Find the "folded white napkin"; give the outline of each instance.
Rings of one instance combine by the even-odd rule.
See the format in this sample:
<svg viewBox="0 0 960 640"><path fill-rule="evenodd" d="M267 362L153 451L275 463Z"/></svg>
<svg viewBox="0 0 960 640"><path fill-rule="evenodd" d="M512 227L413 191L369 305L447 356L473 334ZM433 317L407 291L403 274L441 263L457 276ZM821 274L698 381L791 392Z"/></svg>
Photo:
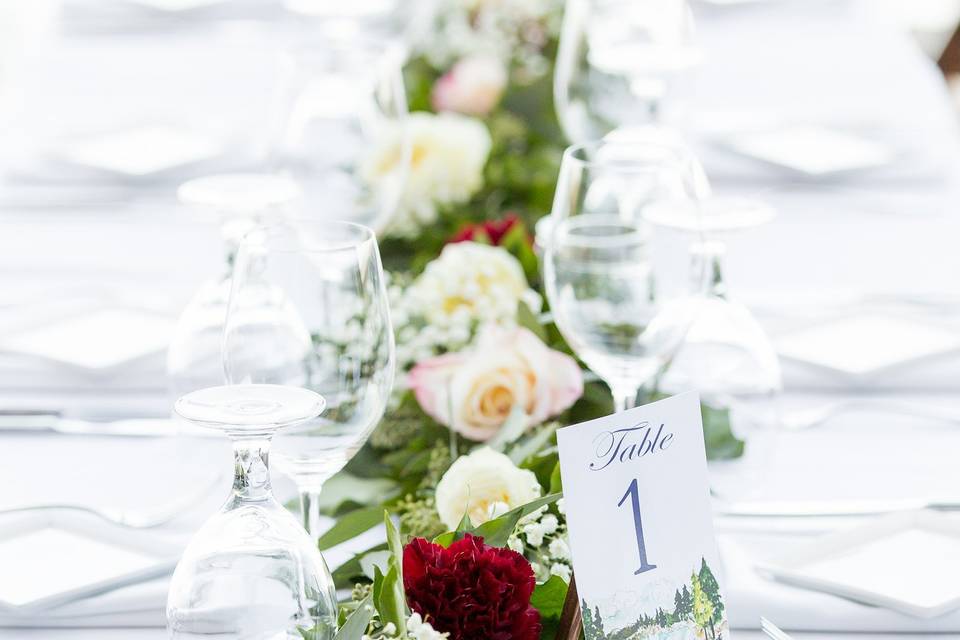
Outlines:
<svg viewBox="0 0 960 640"><path fill-rule="evenodd" d="M775 620L778 626L788 631L917 633L921 632L960 633L960 610L934 619L920 619L900 613L855 602L836 596L783 584L764 577L756 571L756 539L751 537L749 547L743 538L723 535L719 539L727 580L727 613L732 628L751 629L759 628L760 615ZM786 540L771 541L771 547L782 546Z"/></svg>

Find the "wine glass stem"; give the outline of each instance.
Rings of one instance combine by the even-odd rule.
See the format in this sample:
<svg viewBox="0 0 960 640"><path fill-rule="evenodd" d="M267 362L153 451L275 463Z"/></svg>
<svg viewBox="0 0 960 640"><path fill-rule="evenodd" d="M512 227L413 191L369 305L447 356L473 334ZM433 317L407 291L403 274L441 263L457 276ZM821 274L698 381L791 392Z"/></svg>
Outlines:
<svg viewBox="0 0 960 640"><path fill-rule="evenodd" d="M724 266L723 261L726 249L725 244L714 239L695 243L691 249L692 263L692 273L695 280L705 276L706 280L706 293L711 296L722 298L727 298L727 287L724 277Z"/></svg>
<svg viewBox="0 0 960 640"><path fill-rule="evenodd" d="M261 437L254 438L246 437L237 437L233 442L235 466L233 489L236 498L241 501L260 501L272 498L269 467L269 457L270 439Z"/></svg>
<svg viewBox="0 0 960 640"><path fill-rule="evenodd" d="M625 411L635 406L638 388L631 384L611 384L610 386L614 402L614 408L617 413Z"/></svg>
<svg viewBox="0 0 960 640"><path fill-rule="evenodd" d="M323 518L320 512L320 487L311 487L309 488L301 488L300 493L300 504L303 521L303 525L306 530L314 540L318 539L322 532L323 526L322 522Z"/></svg>

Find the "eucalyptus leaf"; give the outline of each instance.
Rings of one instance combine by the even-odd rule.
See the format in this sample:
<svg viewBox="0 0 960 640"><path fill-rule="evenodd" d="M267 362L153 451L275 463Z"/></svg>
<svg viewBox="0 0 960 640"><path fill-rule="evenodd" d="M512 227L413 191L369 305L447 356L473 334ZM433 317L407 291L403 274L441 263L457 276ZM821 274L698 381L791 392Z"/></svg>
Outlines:
<svg viewBox="0 0 960 640"><path fill-rule="evenodd" d="M355 537L367 531L382 522L383 512L383 506L376 505L352 511L339 518L333 526L321 536L318 542L318 546L321 551L326 550Z"/></svg>
<svg viewBox="0 0 960 640"><path fill-rule="evenodd" d="M364 600L360 602L357 608L347 619L337 632L334 640L360 640L366 631L370 621L374 615L375 611L372 601L372 595L368 595Z"/></svg>

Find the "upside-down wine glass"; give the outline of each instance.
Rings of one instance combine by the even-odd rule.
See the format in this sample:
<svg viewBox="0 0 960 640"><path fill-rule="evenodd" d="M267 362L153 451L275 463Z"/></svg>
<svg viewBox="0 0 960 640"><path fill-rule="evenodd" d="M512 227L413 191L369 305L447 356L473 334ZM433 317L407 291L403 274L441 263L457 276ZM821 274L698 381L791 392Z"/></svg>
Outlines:
<svg viewBox="0 0 960 640"><path fill-rule="evenodd" d="M671 250L669 243L657 245L642 214L645 207L664 202L695 202L698 196L698 176L692 168L697 164L680 149L641 143L600 142L571 146L564 154L551 216L549 239L543 243L546 291L555 322L572 349L611 388L617 412L634 406L640 389L654 381L680 345L693 318L694 296L705 286L704 275L687 270L684 253Z"/></svg>
<svg viewBox="0 0 960 640"><path fill-rule="evenodd" d="M176 640L215 637L244 639L309 640L330 640L337 631L336 590L316 545L289 512L272 495L268 462L271 438L278 429L289 428L322 414L325 401L316 393L302 388L265 385L237 385L207 388L182 396L175 405L176 414L195 425L221 430L232 440L234 451L234 480L231 494L219 512L209 519L191 539L172 576L167 601L167 624L170 637Z"/></svg>
<svg viewBox="0 0 960 640"><path fill-rule="evenodd" d="M329 46L303 45L290 48L286 53L286 78L277 120L267 162L275 170L291 177L305 191L301 216L355 222L381 232L387 227L398 208L409 171L411 153L407 128L407 106L400 61L395 53L333 43ZM317 202L323 202L323 208L312 207Z"/></svg>
<svg viewBox="0 0 960 640"><path fill-rule="evenodd" d="M727 249L724 239L731 234L767 223L775 216L773 210L762 202L732 197L711 197L701 202L696 212L686 203L669 203L648 209L644 215L651 223L661 227L670 227L696 236L690 247L690 263L693 270L707 269L709 279L706 291L697 303L696 320L691 326L686 339L663 377L663 389L673 392L689 389L697 389L705 407L727 418L734 435L746 441L746 452L739 464L734 465L730 477L721 478L719 473L714 474L714 490L741 493L758 488L769 463L774 461L780 419L779 404L782 380L778 356L772 341L748 307L731 296L724 263Z"/></svg>
<svg viewBox="0 0 960 640"><path fill-rule="evenodd" d="M694 65L699 57L693 43L693 19L687 0L567 0L555 69L554 96L558 117L568 139L575 143L599 139L617 127L658 122L663 119L664 105L670 84L680 73Z"/></svg>
<svg viewBox="0 0 960 640"><path fill-rule="evenodd" d="M304 387L320 393L327 402L327 410L321 417L285 431L277 440L274 452L278 468L292 478L299 488L305 527L315 539L322 532L318 498L324 483L354 456L384 414L393 381L395 365L394 340L382 267L375 235L369 228L350 223L315 220L290 220L249 233L237 255L223 344L224 366L229 383L270 383Z"/></svg>
<svg viewBox="0 0 960 640"><path fill-rule="evenodd" d="M181 185L178 191L179 200L198 214L219 221L226 255L226 267L221 275L202 286L181 313L167 351L167 378L172 397L176 398L198 389L220 385L224 382L221 352L223 327L231 285L230 270L241 239L252 227L289 214L301 195L299 187L289 177L260 173L234 173L207 176L191 180Z"/></svg>

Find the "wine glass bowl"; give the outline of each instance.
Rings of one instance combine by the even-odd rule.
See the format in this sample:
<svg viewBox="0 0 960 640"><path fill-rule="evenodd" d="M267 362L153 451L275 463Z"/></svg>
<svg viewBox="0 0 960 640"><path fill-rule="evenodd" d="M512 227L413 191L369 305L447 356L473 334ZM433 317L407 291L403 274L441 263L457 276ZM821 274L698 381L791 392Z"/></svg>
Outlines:
<svg viewBox="0 0 960 640"><path fill-rule="evenodd" d="M230 496L220 511L207 521L191 539L171 579L167 605L168 630L171 637L180 640L218 635L240 638L283 638L291 640L330 640L337 630L336 593L331 576L316 546L294 517L274 498L271 490L268 452L272 435L279 429L288 428L321 415L325 404L319 394L300 388L269 385L235 385L202 389L178 399L174 413L195 425L223 431L234 443L234 481Z"/></svg>
<svg viewBox="0 0 960 640"><path fill-rule="evenodd" d="M639 388L655 379L679 346L692 319L690 297L704 287L703 278L688 278L687 266L677 270L658 257L643 211L657 203L695 200L701 179L694 160L681 149L644 143L603 141L571 146L564 155L546 239L542 243L545 287L555 322L572 349L610 386L618 411L634 406Z"/></svg>
<svg viewBox="0 0 960 640"><path fill-rule="evenodd" d="M223 343L224 368L229 382L282 384L306 387L320 393L327 402L327 411L320 417L286 430L276 441L275 460L282 471L293 478L300 489L306 526L315 536L319 534L319 516L315 507L323 482L339 470L354 456L384 414L391 389L395 368L394 341L383 272L374 233L357 224L316 220L292 220L251 233L238 251Z"/></svg>

